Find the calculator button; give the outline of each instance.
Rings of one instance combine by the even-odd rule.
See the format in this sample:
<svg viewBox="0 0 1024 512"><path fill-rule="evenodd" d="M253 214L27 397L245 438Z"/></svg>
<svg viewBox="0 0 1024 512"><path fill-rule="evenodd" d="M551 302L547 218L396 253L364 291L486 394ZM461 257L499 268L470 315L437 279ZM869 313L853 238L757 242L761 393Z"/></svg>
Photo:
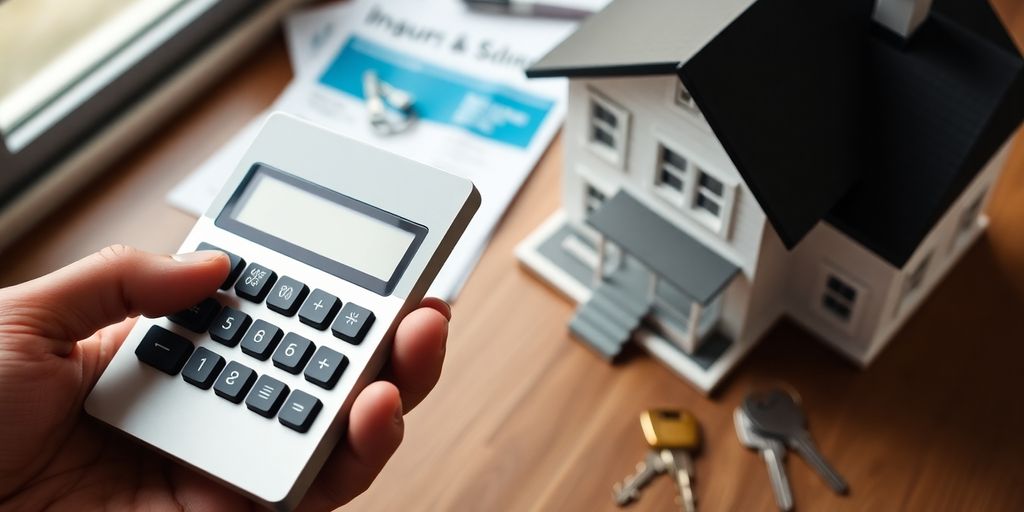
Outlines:
<svg viewBox="0 0 1024 512"><path fill-rule="evenodd" d="M229 257L230 265L230 270L226 279L220 287L223 290L228 290L235 282L244 269L246 263L244 259L230 252L224 250L205 242L198 244L197 251L208 250L216 250L224 253Z"/></svg>
<svg viewBox="0 0 1024 512"><path fill-rule="evenodd" d="M214 386L214 390L217 395L234 403L240 403L247 393L256 379L256 373L251 369L237 362L231 361L221 373Z"/></svg>
<svg viewBox="0 0 1024 512"><path fill-rule="evenodd" d="M153 325L149 330L140 343L135 352L138 358L143 362L152 366L157 369L170 375L175 375L181 371L193 349L193 344L187 339L158 326Z"/></svg>
<svg viewBox="0 0 1024 512"><path fill-rule="evenodd" d="M210 336L215 340L230 347L236 346L245 332L251 322L250 316L233 308L225 307L209 329Z"/></svg>
<svg viewBox="0 0 1024 512"><path fill-rule="evenodd" d="M309 394L299 390L294 390L285 402L278 417L280 423L288 427L301 433L307 432L322 406L321 402L316 398Z"/></svg>
<svg viewBox="0 0 1024 512"><path fill-rule="evenodd" d="M247 408L260 415L269 418L273 417L288 394L289 388L283 383L266 375L259 377L245 401Z"/></svg>
<svg viewBox="0 0 1024 512"><path fill-rule="evenodd" d="M277 367L294 374L298 374L303 368L313 352L314 344L309 340L294 333L288 333L284 338L273 355L273 364Z"/></svg>
<svg viewBox="0 0 1024 512"><path fill-rule="evenodd" d="M343 308L332 326L332 331L335 336L350 343L357 344L361 342L375 319L374 314L369 310L353 303L349 302Z"/></svg>
<svg viewBox="0 0 1024 512"><path fill-rule="evenodd" d="M306 380L326 389L330 389L334 387L348 363L347 358L342 354L325 346L321 346L317 350L305 369L304 376Z"/></svg>
<svg viewBox="0 0 1024 512"><path fill-rule="evenodd" d="M209 389L225 364L224 358L204 347L198 347L185 365L182 371L182 375L184 380L202 389Z"/></svg>
<svg viewBox="0 0 1024 512"><path fill-rule="evenodd" d="M206 331L220 310L220 305L214 298L208 298L189 308L167 316L167 318L191 331L198 333L202 333Z"/></svg>
<svg viewBox="0 0 1024 512"><path fill-rule="evenodd" d="M241 277L235 284L235 291L238 296L257 303L261 302L269 292L277 278L276 274L272 271L255 263L250 263Z"/></svg>
<svg viewBox="0 0 1024 512"><path fill-rule="evenodd" d="M303 300L309 292L309 288L304 284L284 275L277 282L267 299L267 305L269 309L289 317L294 316Z"/></svg>
<svg viewBox="0 0 1024 512"><path fill-rule="evenodd" d="M325 329L329 324L341 305L341 301L336 297L320 289L314 289L299 311L299 318L302 323L321 330Z"/></svg>
<svg viewBox="0 0 1024 512"><path fill-rule="evenodd" d="M268 359L283 335L283 331L279 328L263 320L256 320L243 338L241 345L241 350L245 353L260 360L264 361Z"/></svg>

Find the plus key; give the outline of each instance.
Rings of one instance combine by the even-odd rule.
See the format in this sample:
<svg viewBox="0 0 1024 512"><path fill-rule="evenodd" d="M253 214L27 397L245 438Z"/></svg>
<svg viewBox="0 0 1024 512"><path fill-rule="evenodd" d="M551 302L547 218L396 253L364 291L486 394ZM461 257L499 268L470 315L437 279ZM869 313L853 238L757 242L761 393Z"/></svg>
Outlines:
<svg viewBox="0 0 1024 512"><path fill-rule="evenodd" d="M306 380L326 389L331 389L335 386L348 363L347 358L342 354L325 346L321 346L317 350L306 367L304 374Z"/></svg>

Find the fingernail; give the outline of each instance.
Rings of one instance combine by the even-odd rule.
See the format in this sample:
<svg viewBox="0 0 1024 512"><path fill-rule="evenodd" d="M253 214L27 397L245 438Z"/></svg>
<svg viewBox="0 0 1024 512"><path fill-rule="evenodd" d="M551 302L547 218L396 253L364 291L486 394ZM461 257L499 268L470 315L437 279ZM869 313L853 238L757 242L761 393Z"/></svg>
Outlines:
<svg viewBox="0 0 1024 512"><path fill-rule="evenodd" d="M403 413L403 409L400 403L395 409L393 419L396 425L400 426L404 423Z"/></svg>
<svg viewBox="0 0 1024 512"><path fill-rule="evenodd" d="M447 302L443 300L439 300L440 305L445 309L441 313L447 318L445 319L451 320L452 314L452 310L451 305Z"/></svg>
<svg viewBox="0 0 1024 512"><path fill-rule="evenodd" d="M172 259L180 263L191 264L211 261L218 258L222 257L224 253L220 251L210 250L205 250L188 253L178 254L172 255Z"/></svg>

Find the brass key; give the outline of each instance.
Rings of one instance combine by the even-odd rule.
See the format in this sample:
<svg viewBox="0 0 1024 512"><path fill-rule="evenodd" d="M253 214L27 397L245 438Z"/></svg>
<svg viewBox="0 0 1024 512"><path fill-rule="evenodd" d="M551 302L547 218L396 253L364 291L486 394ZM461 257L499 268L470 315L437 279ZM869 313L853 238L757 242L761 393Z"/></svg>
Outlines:
<svg viewBox="0 0 1024 512"><path fill-rule="evenodd" d="M667 472L672 474L677 485L683 509L687 512L696 512L696 500L692 485L694 470L692 455L699 449L701 442L700 427L696 419L690 412L683 410L659 409L649 409L640 415L641 426L648 444L659 453L666 466Z"/></svg>

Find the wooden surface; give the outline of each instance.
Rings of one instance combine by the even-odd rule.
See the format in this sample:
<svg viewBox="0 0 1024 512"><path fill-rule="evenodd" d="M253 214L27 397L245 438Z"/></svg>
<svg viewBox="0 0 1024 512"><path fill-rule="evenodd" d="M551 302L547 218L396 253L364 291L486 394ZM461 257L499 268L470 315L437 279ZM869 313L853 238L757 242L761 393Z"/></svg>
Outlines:
<svg viewBox="0 0 1024 512"><path fill-rule="evenodd" d="M636 414L649 406L686 407L703 421L706 448L697 461L697 495L702 510L772 510L773 502L763 462L736 442L731 413L749 388L780 380L798 388L809 411L810 426L823 451L850 483L853 492L843 499L832 495L802 460L791 456L788 466L797 506L803 510L1024 510L1024 255L1024 142L1018 140L992 205L990 231L965 257L868 370L858 370L787 320L778 323L712 397L704 397L639 351L618 366L608 366L567 336L566 325L573 307L518 266L512 248L558 206L562 158L560 142L555 142L501 224L494 239L455 306L445 371L435 392L408 417L406 441L372 488L350 506L359 510L614 510L609 489L642 458L644 448ZM207 96L4 255L0 284L6 285L39 275L113 242L123 242L153 251L174 251L194 221L163 201L166 192L246 121L270 103L292 76L279 35ZM633 510L672 510L674 490L668 478L654 482ZM1021 43L1024 39L1024 7L1015 0L997 0L997 6Z"/></svg>

